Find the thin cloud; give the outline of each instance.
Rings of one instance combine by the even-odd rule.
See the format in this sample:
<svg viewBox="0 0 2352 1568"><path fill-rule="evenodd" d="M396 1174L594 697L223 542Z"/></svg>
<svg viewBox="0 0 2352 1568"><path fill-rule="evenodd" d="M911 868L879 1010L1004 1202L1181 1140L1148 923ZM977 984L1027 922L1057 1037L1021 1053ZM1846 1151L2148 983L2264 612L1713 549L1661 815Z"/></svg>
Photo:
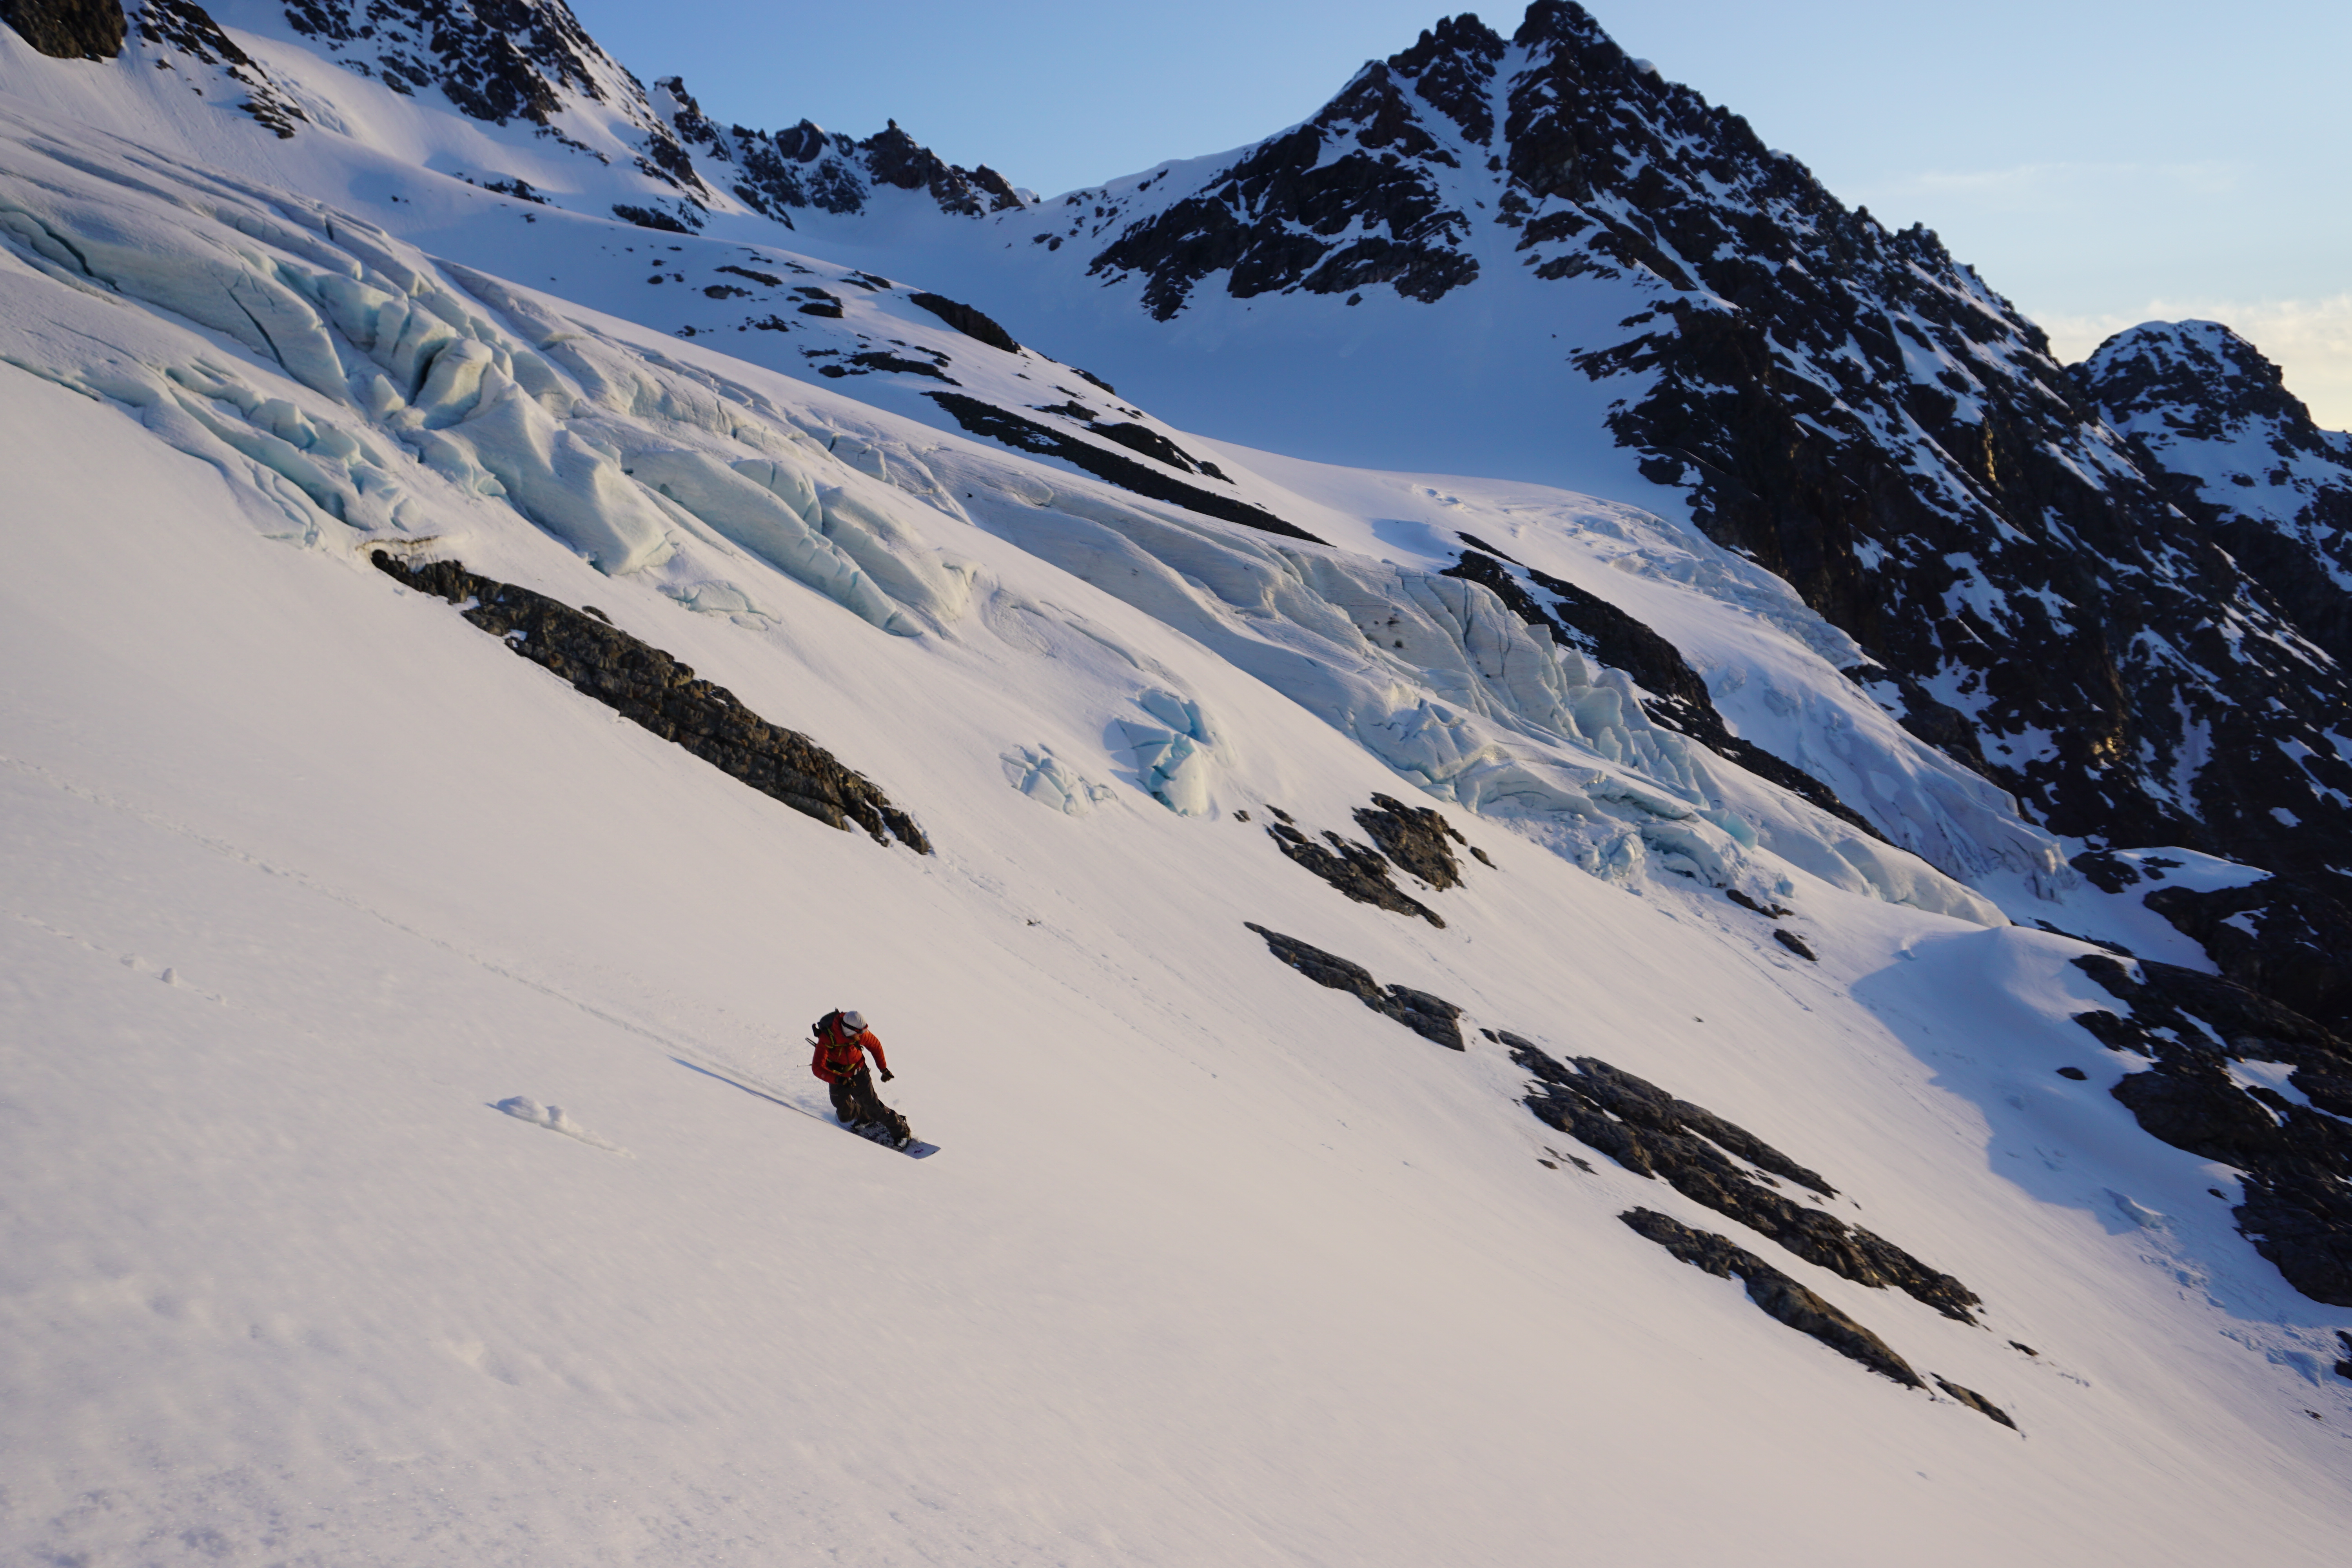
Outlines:
<svg viewBox="0 0 2352 1568"><path fill-rule="evenodd" d="M2259 182L2257 170L2241 161L2205 159L2170 163L2094 161L2040 162L1994 169L1916 171L1868 182L1872 205L1948 212L1955 203L1984 212L2040 212L2123 201L2141 205L2187 199L2208 201L2240 195Z"/></svg>

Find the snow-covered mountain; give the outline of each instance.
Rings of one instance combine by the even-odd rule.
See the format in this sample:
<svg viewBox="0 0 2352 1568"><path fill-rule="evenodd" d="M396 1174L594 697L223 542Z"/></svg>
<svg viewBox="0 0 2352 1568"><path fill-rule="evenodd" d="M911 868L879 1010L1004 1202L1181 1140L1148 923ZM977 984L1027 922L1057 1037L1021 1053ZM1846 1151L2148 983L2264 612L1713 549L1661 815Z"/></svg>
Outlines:
<svg viewBox="0 0 2352 1568"><path fill-rule="evenodd" d="M1606 484L1769 567L1860 647L1854 671L1913 731L2016 795L2035 821L2102 845L2179 842L2283 871L2320 867L2340 889L2352 860L2352 777L2336 752L2347 689L2336 647L2351 599L2325 574L2288 598L2196 519L2052 358L2045 337L1923 228L1892 234L1825 192L1794 158L1765 149L1742 121L1623 55L1579 5L1539 0L1510 38L1457 16L1360 75L1308 121L1252 147L973 220L943 202L801 212L802 225L882 267L894 249L955 274L1008 320L1130 383L1171 386L1161 411L1244 438L1356 461L1402 451L1425 467ZM2248 369L2245 396L2276 385ZM2279 745L2305 764L2269 766Z"/></svg>
<svg viewBox="0 0 2352 1568"><path fill-rule="evenodd" d="M2352 1059L2332 971L2334 875L2325 814L2261 840L2209 797L2230 769L2313 781L2343 765L2333 655L2228 528L2335 548L2326 511L2198 510L2192 439L2301 442L2272 484L2318 505L2331 453L2195 330L2062 374L2030 327L1924 235L1886 236L1565 7L1538 4L1512 40L1455 17L1265 144L1045 203L913 140L714 125L676 78L647 92L554 0L449 6L13 1L0 40L0 438L7 479L5 766L0 1543L25 1561L1501 1562L1581 1546L1634 1561L2333 1560L2352 1410ZM894 1100L944 1152L919 1164L842 1133L798 1059L802 1018L860 1005L891 1047Z"/></svg>

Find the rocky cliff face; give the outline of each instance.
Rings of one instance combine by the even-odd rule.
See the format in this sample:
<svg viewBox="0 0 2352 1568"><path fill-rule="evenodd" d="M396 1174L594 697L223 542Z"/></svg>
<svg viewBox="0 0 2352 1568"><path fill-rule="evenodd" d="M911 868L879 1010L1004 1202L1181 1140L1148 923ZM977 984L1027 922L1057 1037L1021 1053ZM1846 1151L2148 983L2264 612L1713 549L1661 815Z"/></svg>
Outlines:
<svg viewBox="0 0 2352 1568"><path fill-rule="evenodd" d="M120 54L126 33L126 21L119 0L0 0L0 20L4 20L36 49L53 58L109 59Z"/></svg>

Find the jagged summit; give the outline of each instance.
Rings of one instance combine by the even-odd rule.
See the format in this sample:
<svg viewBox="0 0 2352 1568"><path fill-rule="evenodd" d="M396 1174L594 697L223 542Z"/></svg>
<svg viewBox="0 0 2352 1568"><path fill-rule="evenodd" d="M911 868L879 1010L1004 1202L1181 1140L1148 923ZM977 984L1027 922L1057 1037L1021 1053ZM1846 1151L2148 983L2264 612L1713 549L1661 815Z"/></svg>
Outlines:
<svg viewBox="0 0 2352 1568"><path fill-rule="evenodd" d="M736 123L723 130L706 116L679 77L657 80L660 107L679 137L703 156L735 168L728 186L746 205L791 227L793 211L813 208L837 215L861 212L877 184L928 193L945 215L969 217L1023 206L1022 198L1003 177L984 164L972 171L948 163L890 120L883 131L860 141L841 133L829 133L806 119L782 132L763 132Z"/></svg>

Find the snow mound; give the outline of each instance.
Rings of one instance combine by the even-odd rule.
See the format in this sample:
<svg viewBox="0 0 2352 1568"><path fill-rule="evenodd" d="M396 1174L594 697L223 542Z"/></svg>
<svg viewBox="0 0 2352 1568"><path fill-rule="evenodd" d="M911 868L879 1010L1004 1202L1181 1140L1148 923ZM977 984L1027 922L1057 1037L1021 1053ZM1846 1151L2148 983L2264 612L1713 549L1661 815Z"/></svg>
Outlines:
<svg viewBox="0 0 2352 1568"><path fill-rule="evenodd" d="M626 1155L626 1151L591 1133L572 1119L562 1107L541 1104L527 1097L514 1096L496 1102L493 1108L511 1117L557 1132L604 1151Z"/></svg>

